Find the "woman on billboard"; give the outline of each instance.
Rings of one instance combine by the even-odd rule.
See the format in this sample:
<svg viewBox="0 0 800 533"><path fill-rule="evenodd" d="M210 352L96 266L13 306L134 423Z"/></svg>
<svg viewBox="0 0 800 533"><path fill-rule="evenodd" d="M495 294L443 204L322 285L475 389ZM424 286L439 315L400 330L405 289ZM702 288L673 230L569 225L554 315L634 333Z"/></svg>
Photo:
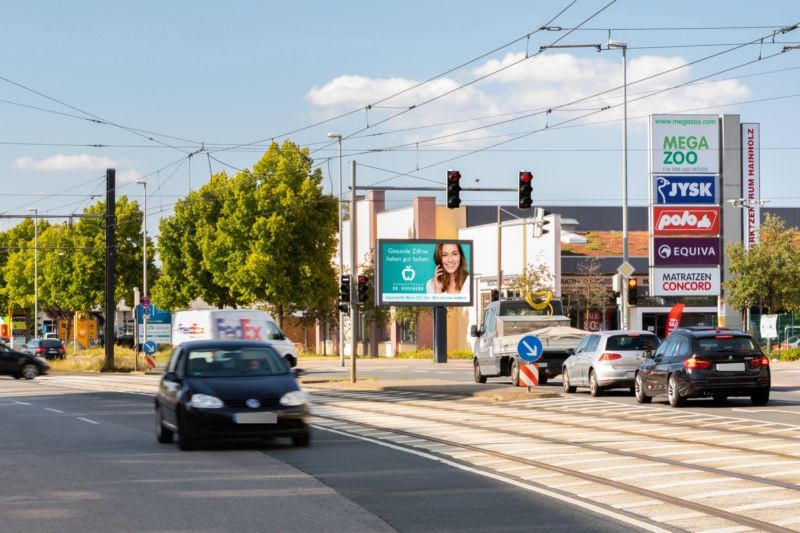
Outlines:
<svg viewBox="0 0 800 533"><path fill-rule="evenodd" d="M426 284L426 293L469 294L470 287L469 274L461 245L457 243L437 243L434 253L434 261L436 265L434 276Z"/></svg>

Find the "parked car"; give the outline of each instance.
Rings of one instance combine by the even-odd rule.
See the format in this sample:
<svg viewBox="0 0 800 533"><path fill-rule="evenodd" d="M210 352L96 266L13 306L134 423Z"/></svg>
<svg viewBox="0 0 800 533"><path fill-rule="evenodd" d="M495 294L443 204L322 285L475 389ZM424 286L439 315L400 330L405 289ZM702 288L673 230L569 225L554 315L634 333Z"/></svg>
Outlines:
<svg viewBox="0 0 800 533"><path fill-rule="evenodd" d="M14 350L5 343L0 343L0 374L5 375L10 375L17 379L23 378L27 379L31 379L48 373L50 366L47 360L32 354Z"/></svg>
<svg viewBox="0 0 800 533"><path fill-rule="evenodd" d="M171 443L176 433L180 450L192 449L197 440L290 437L295 446L309 446L311 436L308 421L310 397L300 387L285 359L267 342L230 339L186 341L175 348L161 381L155 403L155 429L157 440L162 443Z"/></svg>
<svg viewBox="0 0 800 533"><path fill-rule="evenodd" d="M578 345L573 354L566 359L562 368L562 382L565 393L574 393L578 387L588 387L591 396L600 396L604 390L616 388L628 388L633 391L635 374L641 359L658 348L661 340L650 331L626 330L612 330L587 334Z"/></svg>
<svg viewBox="0 0 800 533"><path fill-rule="evenodd" d="M765 406L769 400L771 381L769 358L765 356L750 334L743 331L702 327L687 327L677 329L670 334L652 356L642 361L636 374L635 389L636 398L639 403L649 403L654 396L666 395L671 406L676 407L684 405L686 398L699 397L712 397L717 403L723 403L731 396L749 396L754 405Z"/></svg>
<svg viewBox="0 0 800 533"><path fill-rule="evenodd" d="M24 350L32 354L48 359L61 359L65 358L65 348L63 342L58 339L32 339L25 345Z"/></svg>

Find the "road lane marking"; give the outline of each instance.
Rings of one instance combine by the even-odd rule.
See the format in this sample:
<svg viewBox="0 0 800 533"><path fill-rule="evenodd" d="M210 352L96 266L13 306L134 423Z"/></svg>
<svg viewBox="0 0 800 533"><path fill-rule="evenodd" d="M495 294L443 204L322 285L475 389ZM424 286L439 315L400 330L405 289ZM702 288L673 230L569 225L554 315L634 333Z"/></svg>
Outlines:
<svg viewBox="0 0 800 533"><path fill-rule="evenodd" d="M51 408L45 408L45 410L46 410L57 413L62 414L65 412L57 409Z"/></svg>
<svg viewBox="0 0 800 533"><path fill-rule="evenodd" d="M14 403L20 405L24 405L29 406L33 404L29 403L20 401L14 401Z"/></svg>
<svg viewBox="0 0 800 533"><path fill-rule="evenodd" d="M93 424L97 425L101 423L96 421L81 417L77 417L77 419Z"/></svg>
<svg viewBox="0 0 800 533"><path fill-rule="evenodd" d="M756 409L736 408L732 408L731 411L747 412L754 413L784 413L796 415L800 412L798 411L781 410L765 409Z"/></svg>

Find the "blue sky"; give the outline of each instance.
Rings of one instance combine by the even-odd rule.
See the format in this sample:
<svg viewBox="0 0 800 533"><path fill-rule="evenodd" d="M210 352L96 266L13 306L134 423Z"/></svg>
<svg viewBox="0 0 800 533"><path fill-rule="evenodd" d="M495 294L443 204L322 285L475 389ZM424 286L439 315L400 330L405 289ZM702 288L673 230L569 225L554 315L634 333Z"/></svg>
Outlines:
<svg viewBox="0 0 800 533"><path fill-rule="evenodd" d="M619 50L554 49L538 55L540 44L605 44L610 37L628 43L629 204L647 204L647 114L680 112L740 114L743 121L762 124L762 196L773 206L800 206L797 164L800 148L796 132L800 91L800 49L782 53L783 46L800 43L800 29L773 36L774 30L800 22L800 5L795 1L674 1L670 2L571 0L484 2L367 2L143 1L133 3L89 1L15 2L4 7L5 28L0 33L0 212L21 214L34 207L43 215L79 211L103 195L105 167L116 167L119 195L143 198L135 179L148 181L148 222L150 230L178 199L207 181L210 172L249 167L261 157L269 139L300 129L288 138L310 149L326 176L326 189L338 194L338 146L325 136L330 132L343 133L345 183L350 160L357 160L359 185L442 187L447 167L461 170L463 186L515 187L518 170L534 171L534 204L620 205L621 201L621 89L565 107L574 101L622 86L622 64ZM516 192L463 193L461 205L516 204ZM414 193L389 193L389 208L403 207ZM429 82L365 111L365 107L431 78ZM764 43L722 52L765 36ZM705 77L700 83L648 95ZM562 31L536 31L548 22ZM323 124L313 125L351 111L357 112ZM642 83L636 80L675 69ZM0 230L16 222L2 220ZM111 125L86 120L98 117Z"/></svg>

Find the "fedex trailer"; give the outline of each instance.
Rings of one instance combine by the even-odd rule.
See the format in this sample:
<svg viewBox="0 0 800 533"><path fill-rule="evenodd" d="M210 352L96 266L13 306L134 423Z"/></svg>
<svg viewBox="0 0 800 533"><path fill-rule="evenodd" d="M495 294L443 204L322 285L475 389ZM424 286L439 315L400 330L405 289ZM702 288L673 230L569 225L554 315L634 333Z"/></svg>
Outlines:
<svg viewBox="0 0 800 533"><path fill-rule="evenodd" d="M271 316L266 312L254 310L220 309L179 311L174 314L172 322L172 344L173 348L186 341L208 339L234 339L267 341L284 357L291 367L297 366L297 350L293 343L288 339Z"/></svg>

